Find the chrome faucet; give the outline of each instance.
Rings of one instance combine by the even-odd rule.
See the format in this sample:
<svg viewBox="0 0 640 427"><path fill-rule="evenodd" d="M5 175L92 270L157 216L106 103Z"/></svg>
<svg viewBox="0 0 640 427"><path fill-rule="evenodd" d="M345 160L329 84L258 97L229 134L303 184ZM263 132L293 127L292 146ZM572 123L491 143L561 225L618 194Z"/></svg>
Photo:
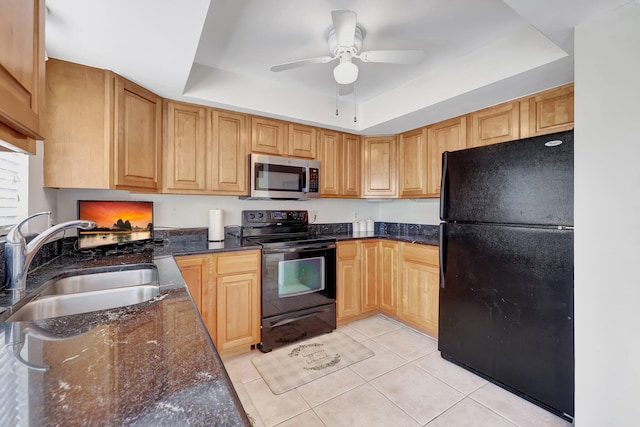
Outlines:
<svg viewBox="0 0 640 427"><path fill-rule="evenodd" d="M45 211L31 215L13 227L6 236L5 253L6 291L12 293L14 303L25 295L26 287L26 279L29 266L34 256L41 247L54 236L63 230L70 228L90 229L94 228L98 225L94 221L79 220L66 222L58 224L49 228L37 236L27 245L24 235L21 231L21 227L30 220L36 217L44 215L51 215L51 211Z"/></svg>

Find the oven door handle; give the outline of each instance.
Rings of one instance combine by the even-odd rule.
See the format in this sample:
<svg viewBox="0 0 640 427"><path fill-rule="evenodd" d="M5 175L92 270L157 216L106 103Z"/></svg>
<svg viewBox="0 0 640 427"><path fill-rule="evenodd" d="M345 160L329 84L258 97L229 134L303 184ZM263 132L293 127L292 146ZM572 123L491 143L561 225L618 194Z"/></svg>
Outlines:
<svg viewBox="0 0 640 427"><path fill-rule="evenodd" d="M290 247L268 248L263 248L262 250L263 254L291 253L303 252L311 250L316 250L335 249L337 244L333 243L327 244L326 242L321 244L306 244L302 246Z"/></svg>
<svg viewBox="0 0 640 427"><path fill-rule="evenodd" d="M271 328L281 326L307 318L317 316L318 314L325 313L329 311L329 309L322 309L324 310L319 310L312 313L310 313L298 316L297 317L284 319L270 326Z"/></svg>

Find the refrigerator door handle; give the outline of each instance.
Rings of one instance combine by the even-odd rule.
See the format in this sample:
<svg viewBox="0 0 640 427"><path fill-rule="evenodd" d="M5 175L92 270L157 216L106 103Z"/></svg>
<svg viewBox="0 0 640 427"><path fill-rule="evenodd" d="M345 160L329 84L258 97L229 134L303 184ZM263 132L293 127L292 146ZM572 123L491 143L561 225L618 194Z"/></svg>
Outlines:
<svg viewBox="0 0 640 427"><path fill-rule="evenodd" d="M441 223L439 231L439 262L440 282L440 286L443 290L445 287L445 275L446 253L446 241L444 237L444 232L445 224Z"/></svg>
<svg viewBox="0 0 640 427"><path fill-rule="evenodd" d="M444 151L442 155L442 171L440 191L440 218L445 221L445 202L446 196L448 192L448 152Z"/></svg>

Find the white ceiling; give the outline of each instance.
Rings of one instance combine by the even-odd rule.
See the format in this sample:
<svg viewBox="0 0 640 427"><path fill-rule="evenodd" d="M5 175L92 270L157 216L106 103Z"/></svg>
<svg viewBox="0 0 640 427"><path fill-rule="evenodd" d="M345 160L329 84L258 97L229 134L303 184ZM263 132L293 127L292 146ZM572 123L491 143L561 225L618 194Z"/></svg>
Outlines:
<svg viewBox="0 0 640 427"><path fill-rule="evenodd" d="M46 48L48 56L112 70L165 97L369 135L397 133L568 82L573 81L573 28L593 16L632 1L616 0L301 0L47 0ZM423 49L426 60L418 66L356 62L360 70L355 93L337 97L332 71L337 63L321 64L275 73L268 70L271 65L330 54L326 39L331 25L331 10L350 9L358 13L358 23L366 30L362 50Z"/></svg>

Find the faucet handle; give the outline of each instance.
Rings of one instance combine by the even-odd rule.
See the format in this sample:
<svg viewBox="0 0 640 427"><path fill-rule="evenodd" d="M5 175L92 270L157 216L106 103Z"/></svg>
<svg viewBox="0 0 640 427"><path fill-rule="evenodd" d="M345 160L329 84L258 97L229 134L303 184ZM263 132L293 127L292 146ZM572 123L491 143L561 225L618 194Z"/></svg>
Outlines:
<svg viewBox="0 0 640 427"><path fill-rule="evenodd" d="M26 223L32 219L39 216L46 215L51 215L52 211L43 211L29 216L20 222L16 225L7 233L6 240L9 243L18 243L24 241L24 236L21 231L21 227Z"/></svg>

